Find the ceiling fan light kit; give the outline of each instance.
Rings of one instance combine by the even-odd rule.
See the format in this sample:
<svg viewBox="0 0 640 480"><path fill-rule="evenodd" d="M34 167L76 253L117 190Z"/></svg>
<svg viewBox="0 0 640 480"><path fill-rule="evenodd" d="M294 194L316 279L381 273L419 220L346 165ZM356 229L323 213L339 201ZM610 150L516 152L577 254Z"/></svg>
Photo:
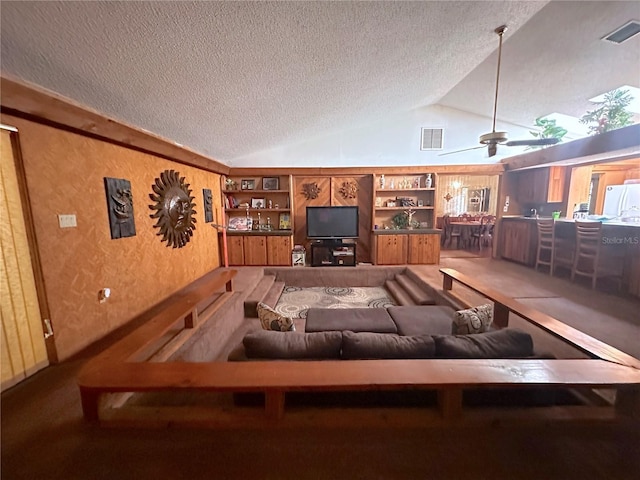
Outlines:
<svg viewBox="0 0 640 480"><path fill-rule="evenodd" d="M508 137L506 132L498 132L494 131L480 136L479 140L481 144L501 144L507 142Z"/></svg>

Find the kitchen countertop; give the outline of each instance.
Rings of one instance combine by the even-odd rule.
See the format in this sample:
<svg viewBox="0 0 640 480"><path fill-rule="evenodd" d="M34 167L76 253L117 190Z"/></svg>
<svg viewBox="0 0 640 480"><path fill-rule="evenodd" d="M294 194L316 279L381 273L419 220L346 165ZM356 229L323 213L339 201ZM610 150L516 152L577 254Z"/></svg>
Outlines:
<svg viewBox="0 0 640 480"><path fill-rule="evenodd" d="M625 222L618 220L602 220L603 227L610 226L625 227L636 228L640 228L640 223L636 222ZM539 216L538 218L534 217L517 216L503 216L502 219L505 220L514 220L531 221L535 221L538 219L546 219L548 220L552 218L550 217ZM569 223L573 223L576 221L571 218L560 218L555 220L556 222ZM595 220L587 219L583 221L599 221Z"/></svg>

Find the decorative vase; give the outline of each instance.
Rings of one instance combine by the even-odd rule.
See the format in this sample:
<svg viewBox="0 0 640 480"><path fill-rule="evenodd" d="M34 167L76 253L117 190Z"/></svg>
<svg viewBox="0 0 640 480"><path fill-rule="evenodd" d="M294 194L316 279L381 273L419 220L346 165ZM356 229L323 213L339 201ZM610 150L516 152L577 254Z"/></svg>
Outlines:
<svg viewBox="0 0 640 480"><path fill-rule="evenodd" d="M432 186L432 182L433 182L431 174L427 174L427 177L425 181L425 187L427 188L431 188Z"/></svg>

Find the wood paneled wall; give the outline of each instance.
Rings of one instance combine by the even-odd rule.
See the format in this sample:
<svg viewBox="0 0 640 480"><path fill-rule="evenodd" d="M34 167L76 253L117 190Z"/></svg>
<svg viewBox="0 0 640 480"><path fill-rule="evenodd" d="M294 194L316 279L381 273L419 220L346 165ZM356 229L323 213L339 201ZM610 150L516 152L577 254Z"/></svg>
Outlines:
<svg viewBox="0 0 640 480"><path fill-rule="evenodd" d="M203 188L212 189L215 213L220 211L220 179L218 174L119 146L2 114L2 123L18 127L29 195L58 356L61 361L123 325L158 302L219 265L218 238L216 230L204 222ZM153 227L155 220L150 218L151 186L162 170L177 170L190 185L196 206L196 229L190 242L182 249L167 248ZM134 204L136 236L111 240L103 177L125 178L131 182ZM60 229L57 214L76 214L78 227ZM98 302L98 292L105 287L111 288L111 296L104 304Z"/></svg>
<svg viewBox="0 0 640 480"><path fill-rule="evenodd" d="M342 206L355 205L359 206L359 237L357 245L357 262L371 262L371 244L370 246L373 185L373 175L347 175L343 176L299 176L293 178L294 232L294 243L302 245L310 252L310 247L306 235L306 206ZM308 199L304 193L306 184L315 184L319 189L317 199ZM345 197L341 193L341 188L346 184L355 184L357 191L354 198Z"/></svg>

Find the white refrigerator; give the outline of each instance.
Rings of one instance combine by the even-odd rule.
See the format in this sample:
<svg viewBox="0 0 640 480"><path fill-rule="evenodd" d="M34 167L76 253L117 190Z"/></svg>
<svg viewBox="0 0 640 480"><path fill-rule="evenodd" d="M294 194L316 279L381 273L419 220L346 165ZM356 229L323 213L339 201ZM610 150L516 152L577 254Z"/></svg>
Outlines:
<svg viewBox="0 0 640 480"><path fill-rule="evenodd" d="M640 209L640 184L625 184L623 185L611 185L606 187L603 210L603 216L620 217L623 212L634 206Z"/></svg>

